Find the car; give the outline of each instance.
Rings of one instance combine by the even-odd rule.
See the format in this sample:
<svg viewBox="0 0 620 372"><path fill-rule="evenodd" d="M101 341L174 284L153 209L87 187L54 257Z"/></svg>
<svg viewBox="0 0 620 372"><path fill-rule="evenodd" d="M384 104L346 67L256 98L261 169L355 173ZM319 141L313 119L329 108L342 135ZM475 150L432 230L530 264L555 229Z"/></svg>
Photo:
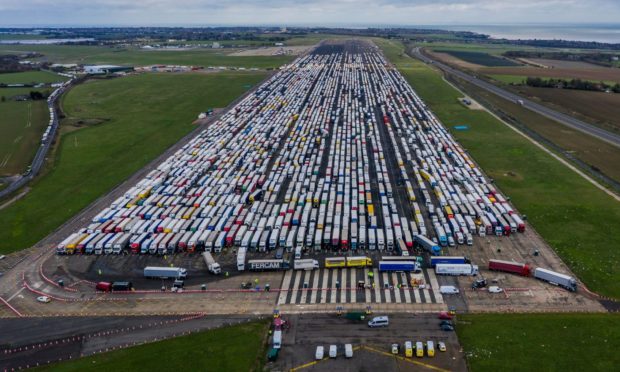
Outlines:
<svg viewBox="0 0 620 372"><path fill-rule="evenodd" d="M451 320L453 316L448 312L444 311L440 311L442 312L439 312L438 317L440 319L447 320Z"/></svg>
<svg viewBox="0 0 620 372"><path fill-rule="evenodd" d="M478 279L473 282L472 285L472 289L474 289L483 288L487 286L487 282L486 279L482 278L483 279Z"/></svg>
<svg viewBox="0 0 620 372"><path fill-rule="evenodd" d="M440 286L440 293L443 294L459 294L459 289L454 286L453 286L447 285L449 286Z"/></svg>
<svg viewBox="0 0 620 372"><path fill-rule="evenodd" d="M436 344L438 345L438 349L442 352L445 352L446 350L446 346L444 342L440 341Z"/></svg>
<svg viewBox="0 0 620 372"><path fill-rule="evenodd" d="M453 326L452 322L448 320L442 320L439 325L441 326L445 324L452 326Z"/></svg>
<svg viewBox="0 0 620 372"><path fill-rule="evenodd" d="M352 344L345 344L345 357L348 358L352 358L353 356L353 349Z"/></svg>
<svg viewBox="0 0 620 372"><path fill-rule="evenodd" d="M441 326L441 330L446 331L454 331L454 327L451 325L445 324Z"/></svg>
<svg viewBox="0 0 620 372"><path fill-rule="evenodd" d="M391 353L395 355L399 354L399 344L397 343L393 343L391 346Z"/></svg>
<svg viewBox="0 0 620 372"><path fill-rule="evenodd" d="M6 258L6 256L4 255L0 255L0 260L2 260Z"/></svg>
<svg viewBox="0 0 620 372"><path fill-rule="evenodd" d="M491 293L499 293L503 292L503 289L497 286L491 286L488 288L488 292Z"/></svg>
<svg viewBox="0 0 620 372"><path fill-rule="evenodd" d="M315 359L318 360L322 360L324 357L324 347L322 346L317 346L315 354Z"/></svg>
<svg viewBox="0 0 620 372"><path fill-rule="evenodd" d="M40 296L36 298L37 301L43 303L47 303L51 302L51 298L47 296Z"/></svg>
<svg viewBox="0 0 620 372"><path fill-rule="evenodd" d="M337 346L335 345L330 345L329 352L329 357L332 358L336 358L337 356Z"/></svg>

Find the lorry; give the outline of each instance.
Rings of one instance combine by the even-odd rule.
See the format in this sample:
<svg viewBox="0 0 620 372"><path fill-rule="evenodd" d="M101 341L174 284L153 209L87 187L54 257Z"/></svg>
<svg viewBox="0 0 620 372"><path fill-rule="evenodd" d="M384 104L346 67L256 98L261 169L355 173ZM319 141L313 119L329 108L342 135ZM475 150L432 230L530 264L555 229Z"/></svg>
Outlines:
<svg viewBox="0 0 620 372"><path fill-rule="evenodd" d="M210 252L203 252L202 255L209 272L213 274L217 275L221 273L221 268L219 264L220 263L217 263L213 257Z"/></svg>
<svg viewBox="0 0 620 372"><path fill-rule="evenodd" d="M467 257L461 256L431 256L430 261L431 268L432 267L434 267L438 264L466 264L470 263L470 261Z"/></svg>
<svg viewBox="0 0 620 372"><path fill-rule="evenodd" d="M489 259L489 270L507 272L517 274L523 276L530 276L531 272L531 268L527 264L514 262L515 261L508 261L493 259Z"/></svg>
<svg viewBox="0 0 620 372"><path fill-rule="evenodd" d="M294 264L293 266L294 270L312 270L317 269L319 268L319 264L318 260L312 259L296 259L298 260L294 260Z"/></svg>
<svg viewBox="0 0 620 372"><path fill-rule="evenodd" d="M144 268L144 277L146 278L169 279L167 278L180 279L185 279L187 276L187 271L185 268L169 267L156 267L150 266Z"/></svg>
<svg viewBox="0 0 620 372"><path fill-rule="evenodd" d="M372 265L372 259L368 257L364 256L354 256L350 257L346 257L346 267L371 267Z"/></svg>
<svg viewBox="0 0 620 372"><path fill-rule="evenodd" d="M379 261L379 271L386 272L416 272L420 271L420 267L418 263L412 260L413 261Z"/></svg>
<svg viewBox="0 0 620 372"><path fill-rule="evenodd" d="M281 260L273 259L265 259L263 260L249 260L247 264L248 264L250 271L266 271L287 270L290 268L289 262L285 260L279 259Z"/></svg>
<svg viewBox="0 0 620 372"><path fill-rule="evenodd" d="M478 266L470 264L437 264L435 267L435 273L438 275L478 275Z"/></svg>
<svg viewBox="0 0 620 372"><path fill-rule="evenodd" d="M420 235L415 235L414 240L427 251L432 255L436 255L440 254L441 250L441 247L430 239L423 235L419 234Z"/></svg>
<svg viewBox="0 0 620 372"><path fill-rule="evenodd" d="M536 268L534 271L534 277L540 280L545 281L551 284L559 286L573 292L577 290L577 285L576 281L573 277L563 274L546 269L542 268Z"/></svg>

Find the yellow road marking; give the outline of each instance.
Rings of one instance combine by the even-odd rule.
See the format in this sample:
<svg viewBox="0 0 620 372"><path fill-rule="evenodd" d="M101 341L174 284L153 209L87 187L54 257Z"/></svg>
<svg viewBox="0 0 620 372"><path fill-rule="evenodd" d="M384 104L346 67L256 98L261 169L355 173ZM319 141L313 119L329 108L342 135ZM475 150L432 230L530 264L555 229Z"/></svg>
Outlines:
<svg viewBox="0 0 620 372"><path fill-rule="evenodd" d="M443 369L439 367L434 366L430 364L421 362L416 360L407 358L397 355L393 354L364 345L363 348L367 350L371 351L388 356L390 356L398 359L404 361L425 367L433 370L445 372L449 372L449 370Z"/></svg>

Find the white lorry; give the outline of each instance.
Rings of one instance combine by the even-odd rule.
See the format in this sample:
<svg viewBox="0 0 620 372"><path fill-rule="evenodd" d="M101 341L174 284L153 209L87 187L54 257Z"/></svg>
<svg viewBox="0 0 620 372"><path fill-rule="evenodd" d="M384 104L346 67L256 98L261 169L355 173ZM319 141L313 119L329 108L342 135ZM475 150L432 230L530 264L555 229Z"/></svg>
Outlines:
<svg viewBox="0 0 620 372"><path fill-rule="evenodd" d="M202 255L209 272L213 274L217 275L221 273L221 268L219 263L217 263L210 252L203 252Z"/></svg>

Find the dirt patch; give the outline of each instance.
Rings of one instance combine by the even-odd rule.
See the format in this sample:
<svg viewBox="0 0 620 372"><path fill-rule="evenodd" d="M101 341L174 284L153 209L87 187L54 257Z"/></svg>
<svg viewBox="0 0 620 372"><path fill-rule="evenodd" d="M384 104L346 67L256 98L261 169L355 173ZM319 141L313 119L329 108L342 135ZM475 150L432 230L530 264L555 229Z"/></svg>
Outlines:
<svg viewBox="0 0 620 372"><path fill-rule="evenodd" d="M549 59L535 58L528 59L535 64L548 67L546 68L558 68L581 69L599 69L606 70L610 68L602 66L597 65L586 62L576 61L569 61Z"/></svg>
<svg viewBox="0 0 620 372"><path fill-rule="evenodd" d="M456 66L460 68L463 68L471 70L476 70L483 69L484 66L467 62L453 56L447 53L438 52L432 51L425 49L425 53L429 54L432 58L437 59L445 63Z"/></svg>
<svg viewBox="0 0 620 372"><path fill-rule="evenodd" d="M303 53L313 46L287 46L285 47L269 47L255 48L247 49L236 52L229 54L229 56L264 56L287 55L298 55Z"/></svg>
<svg viewBox="0 0 620 372"><path fill-rule="evenodd" d="M462 97L458 99L463 105L471 110L484 110L484 109L480 104L469 97Z"/></svg>
<svg viewBox="0 0 620 372"><path fill-rule="evenodd" d="M593 122L606 129L616 132L620 132L620 94L562 89L526 87L518 87L518 90L531 97L535 97L543 101L560 108L560 110L577 115L589 122Z"/></svg>

